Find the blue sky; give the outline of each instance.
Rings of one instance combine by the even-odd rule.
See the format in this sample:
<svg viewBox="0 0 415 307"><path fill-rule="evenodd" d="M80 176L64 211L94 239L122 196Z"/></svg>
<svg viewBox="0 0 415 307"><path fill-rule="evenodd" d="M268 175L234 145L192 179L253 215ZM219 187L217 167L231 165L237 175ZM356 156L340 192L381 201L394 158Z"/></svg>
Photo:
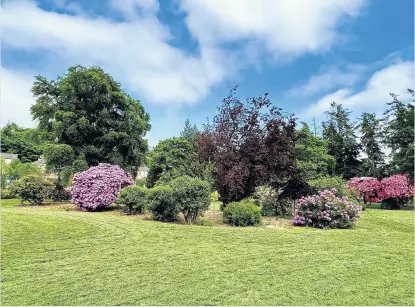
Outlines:
<svg viewBox="0 0 415 307"><path fill-rule="evenodd" d="M29 108L34 102L29 90L34 76L39 74L51 78L63 74L68 67L76 64L101 66L121 83L126 92L141 100L151 117L152 129L148 135L149 143L154 146L159 140L179 134L186 119L199 126L214 116L221 100L234 85L239 85L238 97L245 98L268 92L274 104L296 115L302 121L310 122L314 117L319 123L332 100L344 104L358 118L362 112L383 113L390 92L399 93L404 101L409 100L405 90L414 86L414 0L294 0L288 1L278 0L174 1L140 0L92 0L86 1L54 0L44 1L22 0L3 0L0 24L2 28L2 57L1 80L2 85L1 124L12 121L26 127L34 127Z"/></svg>

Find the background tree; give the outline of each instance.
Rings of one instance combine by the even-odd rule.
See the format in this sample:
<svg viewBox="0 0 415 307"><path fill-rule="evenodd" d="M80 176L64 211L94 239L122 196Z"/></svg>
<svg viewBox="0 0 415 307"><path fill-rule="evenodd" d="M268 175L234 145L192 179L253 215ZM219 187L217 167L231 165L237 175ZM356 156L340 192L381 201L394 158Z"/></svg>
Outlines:
<svg viewBox="0 0 415 307"><path fill-rule="evenodd" d="M168 181L181 175L178 172L178 167L185 165L186 158L191 154L194 149L191 143L188 139L181 137L174 137L159 142L153 149L149 155L149 171L147 177L147 187L153 187L162 176L168 177L164 180Z"/></svg>
<svg viewBox="0 0 415 307"><path fill-rule="evenodd" d="M310 180L326 176L332 176L335 172L335 166L336 162L334 157L328 154L328 146L327 142L319 137L312 134L307 124L304 122L301 129L297 131L297 136L295 148L298 168L302 171L303 176L305 180Z"/></svg>
<svg viewBox="0 0 415 307"><path fill-rule="evenodd" d="M328 153L336 158L336 174L342 176L347 179L354 177L357 175L360 162L357 158L359 154L359 145L356 140L355 129L355 125L350 120L350 112L346 109L343 108L341 104L337 104L333 102L329 111L326 112L328 119L323 122L323 138L327 141L328 147Z"/></svg>
<svg viewBox="0 0 415 307"><path fill-rule="evenodd" d="M380 143L381 133L381 127L380 120L375 118L377 116L373 113L363 113L360 119L361 142L363 153L367 156L362 162L361 169L362 175L367 176L375 177L379 179L383 177L383 171L385 164L384 155L381 149Z"/></svg>
<svg viewBox="0 0 415 307"><path fill-rule="evenodd" d="M199 132L198 128L194 124L193 126L191 125L189 120L187 118L185 124L185 125L181 133L180 132L180 136L187 139L193 143L194 143Z"/></svg>
<svg viewBox="0 0 415 307"><path fill-rule="evenodd" d="M0 156L0 188L5 188L7 184L7 179L10 175L10 167L6 162L4 158Z"/></svg>
<svg viewBox="0 0 415 307"><path fill-rule="evenodd" d="M399 100L398 96L394 94L390 94L394 101L388 103L389 109L385 112L385 116L384 120L386 124L384 139L384 141L391 149L392 160L390 164L390 169L393 174L400 173L405 173L409 174L411 178L414 178L414 105L409 103L405 104ZM411 89L407 91L414 97L414 93Z"/></svg>
<svg viewBox="0 0 415 307"><path fill-rule="evenodd" d="M50 144L44 147L44 154L46 161L46 165L47 169L51 171L56 172L57 178L57 184L61 184L61 173L64 168L72 166L74 154L72 149L69 145L63 144Z"/></svg>
<svg viewBox="0 0 415 307"><path fill-rule="evenodd" d="M43 77L37 76L32 88L32 92L36 98L36 102L31 109L33 118L39 121L39 128L52 133L59 144L66 144L72 147L76 160L85 161L88 166L96 165L101 162L119 165L135 176L138 169L148 148L147 141L143 138L150 128L149 117L139 100L134 99L123 92L118 82L100 68L95 66L88 68L78 65L69 68L65 75L50 81Z"/></svg>
<svg viewBox="0 0 415 307"><path fill-rule="evenodd" d="M198 135L197 143L200 156L212 160L216 164L215 183L221 199L225 204L239 200L253 193L257 186L268 183L277 179L281 180L288 179L295 166L295 118L291 115L283 114L282 110L273 106L267 94L259 97L250 98L243 102L235 96L236 92L236 87L222 100L222 106L218 107L219 114L215 116L212 125L205 126L205 130Z"/></svg>
<svg viewBox="0 0 415 307"><path fill-rule="evenodd" d="M23 128L19 126L14 123L7 123L1 130L1 151L4 152L19 154L19 158L23 163L36 161L38 159L42 152L44 145L53 142L53 137L51 134L36 128Z"/></svg>

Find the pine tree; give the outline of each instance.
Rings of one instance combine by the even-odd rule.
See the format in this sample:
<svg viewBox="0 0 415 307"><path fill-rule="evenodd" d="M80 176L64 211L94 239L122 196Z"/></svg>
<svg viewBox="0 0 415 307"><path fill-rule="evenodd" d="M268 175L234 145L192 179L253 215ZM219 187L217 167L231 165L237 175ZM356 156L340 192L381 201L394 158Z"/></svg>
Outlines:
<svg viewBox="0 0 415 307"><path fill-rule="evenodd" d="M393 102L388 103L389 109L384 113L386 125L384 138L384 142L391 148L391 154L392 158L390 171L395 174L398 173L407 173L414 179L414 105L409 103L405 104L399 100L397 95L393 94L390 94L393 99ZM414 98L414 91L408 89L408 91Z"/></svg>
<svg viewBox="0 0 415 307"><path fill-rule="evenodd" d="M383 170L385 165L384 156L380 144L381 132L381 120L377 119L375 113L363 113L360 119L361 122L359 126L362 135L361 138L361 143L363 151L367 157L364 159L361 167L363 176L369 176L379 178L379 179L383 177Z"/></svg>
<svg viewBox="0 0 415 307"><path fill-rule="evenodd" d="M347 179L351 178L357 175L358 171L358 167L361 162L357 158L359 151L359 145L356 140L355 129L355 124L350 121L350 114L351 112L346 109L340 104L333 102L329 111L325 112L328 118L327 121L323 122L323 137L328 143L328 153L336 158L336 166L335 171L337 175L340 175Z"/></svg>

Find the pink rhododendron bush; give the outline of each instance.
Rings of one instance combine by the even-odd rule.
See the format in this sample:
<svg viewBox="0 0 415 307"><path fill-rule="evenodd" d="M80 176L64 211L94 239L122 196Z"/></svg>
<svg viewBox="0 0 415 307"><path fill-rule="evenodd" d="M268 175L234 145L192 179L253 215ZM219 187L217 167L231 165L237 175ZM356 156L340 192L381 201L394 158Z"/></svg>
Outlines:
<svg viewBox="0 0 415 307"><path fill-rule="evenodd" d="M382 206L386 208L393 209L398 209L403 207L410 199L414 197L414 187L408 175L397 174L387 178L382 179L381 184L382 189L380 193L381 198L383 199Z"/></svg>
<svg viewBox="0 0 415 307"><path fill-rule="evenodd" d="M358 221L362 207L349 200L346 196L340 198L335 195L336 189L328 190L321 191L316 195L309 196L299 199L295 207L295 212L293 220L293 226L307 226L325 229L336 228L352 228Z"/></svg>
<svg viewBox="0 0 415 307"><path fill-rule="evenodd" d="M382 188L381 182L377 178L369 177L360 177L358 178L357 177L350 179L347 183L347 188L355 195L358 200L363 200L364 203L370 202L374 199L378 198Z"/></svg>
<svg viewBox="0 0 415 307"><path fill-rule="evenodd" d="M115 202L120 191L124 187L130 185L134 185L134 180L119 167L119 166L101 163L97 166L92 167L85 171L74 175L71 190L72 198L72 202L83 210L88 210L90 211L102 209L110 205Z"/></svg>

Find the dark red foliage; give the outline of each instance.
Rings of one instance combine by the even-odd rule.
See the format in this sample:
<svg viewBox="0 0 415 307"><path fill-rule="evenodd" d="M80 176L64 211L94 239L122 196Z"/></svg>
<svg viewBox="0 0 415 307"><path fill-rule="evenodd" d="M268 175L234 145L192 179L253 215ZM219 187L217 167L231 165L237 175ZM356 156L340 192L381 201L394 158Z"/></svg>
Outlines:
<svg viewBox="0 0 415 307"><path fill-rule="evenodd" d="M213 123L205 126L205 130L199 134L197 140L198 152L200 156L216 164L216 187L224 204L234 201L238 201L251 194L257 186L270 182L276 179L280 180L289 178L295 166L295 119L292 114L284 114L281 109L273 106L267 94L259 97L248 98L245 102L241 102L235 95L236 87L222 100L222 106L218 108L219 114L214 118Z"/></svg>

